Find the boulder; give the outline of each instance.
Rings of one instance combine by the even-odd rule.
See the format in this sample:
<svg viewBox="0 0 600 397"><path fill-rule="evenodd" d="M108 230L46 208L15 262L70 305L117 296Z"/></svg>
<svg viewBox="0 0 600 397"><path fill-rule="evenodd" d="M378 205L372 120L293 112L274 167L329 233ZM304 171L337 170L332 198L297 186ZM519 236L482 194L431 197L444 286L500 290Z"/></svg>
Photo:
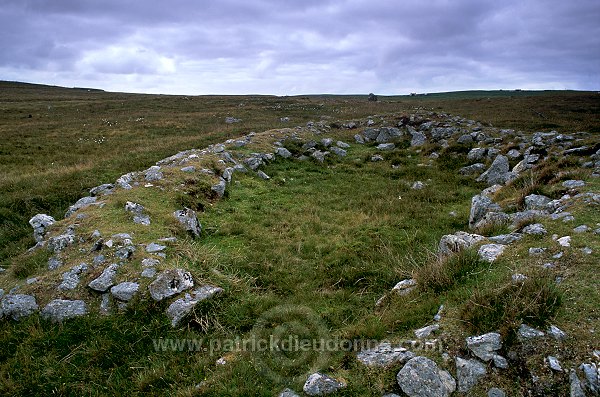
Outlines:
<svg viewBox="0 0 600 397"><path fill-rule="evenodd" d="M68 234L64 234L49 238L47 245L47 249L55 253L59 253L70 245L74 244L76 242L75 235L71 233L66 233Z"/></svg>
<svg viewBox="0 0 600 397"><path fill-rule="evenodd" d="M444 235L440 240L438 248L438 254L444 256L459 252L476 244L484 240L486 237L476 234L471 234L461 231L451 235Z"/></svg>
<svg viewBox="0 0 600 397"><path fill-rule="evenodd" d="M21 294L10 294L3 296L0 302L0 317L6 316L18 321L22 318L27 317L35 312L39 310L35 297L31 295Z"/></svg>
<svg viewBox="0 0 600 397"><path fill-rule="evenodd" d="M42 318L55 322L61 322L65 320L85 315L88 312L86 304L83 300L71 300L55 299L50 302L42 309L41 314Z"/></svg>
<svg viewBox="0 0 600 397"><path fill-rule="evenodd" d="M468 393L472 387L476 385L479 379L486 374L486 367L480 362L474 359L466 360L456 356L456 374L458 382L458 393Z"/></svg>
<svg viewBox="0 0 600 397"><path fill-rule="evenodd" d="M224 178L220 178L219 182L211 187L211 191L215 192L218 198L222 198L225 192L226 186L226 181Z"/></svg>
<svg viewBox="0 0 600 397"><path fill-rule="evenodd" d="M503 212L498 212L492 211L494 212L488 212L475 224L474 229L481 230L490 227L499 226L503 226L507 225L510 221L510 216Z"/></svg>
<svg viewBox="0 0 600 397"><path fill-rule="evenodd" d="M106 292L114 283L114 279L116 275L117 270L120 266L117 264L112 264L104 269L100 276L91 281L88 285L88 287L96 291L101 292Z"/></svg>
<svg viewBox="0 0 600 397"><path fill-rule="evenodd" d="M396 364L404 364L410 359L414 357L414 354L406 349L401 347L393 347L389 342L383 342L374 348L361 351L357 354L357 360L366 366L371 367L379 367L386 368Z"/></svg>
<svg viewBox="0 0 600 397"><path fill-rule="evenodd" d="M481 259L490 263L495 261L504 251L506 247L505 245L497 244L486 244L479 247L478 254Z"/></svg>
<svg viewBox="0 0 600 397"><path fill-rule="evenodd" d="M502 155L498 155L493 162L488 170L483 173L476 181L482 182L486 182L489 186L497 184L502 185L515 178L515 174L511 173L509 163L507 157Z"/></svg>
<svg viewBox="0 0 600 397"><path fill-rule="evenodd" d="M397 128L393 127L382 127L379 129L379 133L375 139L376 142L381 143L387 143L393 140L402 136L402 135L401 131Z"/></svg>
<svg viewBox="0 0 600 397"><path fill-rule="evenodd" d="M194 284L192 276L190 273L182 269L169 269L160 273L157 277L148 287L151 296L154 300L159 301L172 296L193 287Z"/></svg>
<svg viewBox="0 0 600 397"><path fill-rule="evenodd" d="M487 362L493 359L497 355L496 352L501 349L502 345L501 338L500 334L493 332L478 336L467 337L466 342L467 348L476 356L482 360Z"/></svg>
<svg viewBox="0 0 600 397"><path fill-rule="evenodd" d="M347 154L346 150L343 149L336 146L332 146L331 148L330 146L330 151L335 154L339 157L345 157Z"/></svg>
<svg viewBox="0 0 600 397"><path fill-rule="evenodd" d="M163 174L160 166L151 166L145 173L145 180L149 182L159 181L159 180L163 179Z"/></svg>
<svg viewBox="0 0 600 397"><path fill-rule="evenodd" d="M534 223L536 224L531 224L524 227L522 231L523 234L536 235L543 235L547 234L547 231L543 225L539 223Z"/></svg>
<svg viewBox="0 0 600 397"><path fill-rule="evenodd" d="M543 195L532 194L525 197L524 202L525 200L525 206L526 210L541 210L543 211L547 209L547 205L553 200Z"/></svg>
<svg viewBox="0 0 600 397"><path fill-rule="evenodd" d="M95 197L87 196L89 197L84 197L80 199L74 204L70 206L65 215L65 219L66 218L70 216L75 212L81 209L85 208L97 202L97 198Z"/></svg>
<svg viewBox="0 0 600 397"><path fill-rule="evenodd" d="M85 263L72 267L69 271L62 274L63 281L59 284L58 289L63 291L75 289L79 284L80 280L80 275L88 270L88 265Z"/></svg>
<svg viewBox="0 0 600 397"><path fill-rule="evenodd" d="M338 390L346 387L346 383L342 381L339 381L324 374L318 373L312 373L308 378L303 387L303 392L310 396L321 396L333 393Z"/></svg>
<svg viewBox="0 0 600 397"><path fill-rule="evenodd" d="M475 147L477 148L473 148L468 152L467 157L467 159L471 161L481 161L486 158L487 149L482 147Z"/></svg>
<svg viewBox="0 0 600 397"><path fill-rule="evenodd" d="M275 150L275 154L279 156L284 158L288 158L292 157L292 153L287 149L284 147L280 147Z"/></svg>
<svg viewBox="0 0 600 397"><path fill-rule="evenodd" d="M197 238L199 236L202 229L201 225L199 222L195 211L191 209L185 208L186 209L175 211L173 214L175 217L184 228L188 232Z"/></svg>
<svg viewBox="0 0 600 397"><path fill-rule="evenodd" d="M480 194L473 197L471 202L471 206L469 220L469 228L475 228L476 224L489 212L502 212L501 207L493 202L488 196L483 194Z"/></svg>
<svg viewBox="0 0 600 397"><path fill-rule="evenodd" d="M221 288L209 285L205 285L194 291L190 294L185 294L184 298L176 299L167 309L167 315L171 321L171 325L174 327L178 326L180 322L186 315L190 313L197 304L202 301L208 299L217 294L223 291Z"/></svg>
<svg viewBox="0 0 600 397"><path fill-rule="evenodd" d="M584 181L580 180L567 180L562 183L562 186L569 189L574 189L585 186L586 184Z"/></svg>
<svg viewBox="0 0 600 397"><path fill-rule="evenodd" d="M417 131L411 131L412 138L411 141L411 145L412 147L416 147L421 146L425 144L427 139L424 133Z"/></svg>
<svg viewBox="0 0 600 397"><path fill-rule="evenodd" d="M107 183L109 184L103 184L95 187L89 190L90 197L91 196L99 196L111 194L113 191L115 186L113 184Z"/></svg>
<svg viewBox="0 0 600 397"><path fill-rule="evenodd" d="M126 302L130 301L137 292L139 288L139 284L134 282L123 282L113 286L110 290L112 296L121 301L125 301Z"/></svg>
<svg viewBox="0 0 600 397"><path fill-rule="evenodd" d="M263 166L263 161L261 157L253 156L254 157L250 157L245 160L244 159L244 163L249 168L254 171L256 171L262 164Z"/></svg>
<svg viewBox="0 0 600 397"><path fill-rule="evenodd" d="M383 143L376 146L377 150L384 151L390 151L394 149L395 148L395 144L391 143Z"/></svg>
<svg viewBox="0 0 600 397"><path fill-rule="evenodd" d="M439 369L436 363L430 359L422 356L418 356L409 360L399 372L396 377L398 383L404 393L411 397L447 397L455 391L456 387L456 380L446 371Z"/></svg>
<svg viewBox="0 0 600 397"><path fill-rule="evenodd" d="M485 165L482 163L476 163L471 165L460 168L458 172L459 172L460 175L469 176L475 175L479 175L485 171Z"/></svg>
<svg viewBox="0 0 600 397"><path fill-rule="evenodd" d="M29 220L29 223L34 230L34 237L37 243L43 241L44 236L46 232L47 228L56 222L54 218L48 215L44 214L37 214Z"/></svg>

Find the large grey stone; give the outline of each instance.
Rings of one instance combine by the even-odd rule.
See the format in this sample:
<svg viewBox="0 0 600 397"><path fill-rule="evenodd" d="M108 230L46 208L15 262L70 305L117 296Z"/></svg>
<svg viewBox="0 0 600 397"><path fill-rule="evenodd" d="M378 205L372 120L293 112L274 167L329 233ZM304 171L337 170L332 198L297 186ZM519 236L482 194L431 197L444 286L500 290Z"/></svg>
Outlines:
<svg viewBox="0 0 600 397"><path fill-rule="evenodd" d="M526 210L546 210L548 205L552 200L546 196L542 195L532 194L525 197L525 206Z"/></svg>
<svg viewBox="0 0 600 397"><path fill-rule="evenodd" d="M456 374L458 382L458 389L459 393L466 393L470 391L472 387L476 385L480 378L486 374L486 367L480 362L474 359L466 360L456 356Z"/></svg>
<svg viewBox="0 0 600 397"><path fill-rule="evenodd" d="M292 154L289 150L284 147L280 147L275 150L275 154L281 157L285 158L289 158L293 155Z"/></svg>
<svg viewBox="0 0 600 397"><path fill-rule="evenodd" d="M502 155L498 155L491 165L489 169L482 174L476 181L480 181L486 182L489 186L497 184L503 185L514 177L510 170L509 162L507 157Z"/></svg>
<svg viewBox="0 0 600 397"><path fill-rule="evenodd" d="M584 392L580 381L577 375L575 370L571 369L569 378L570 382L570 397L585 397L585 393Z"/></svg>
<svg viewBox="0 0 600 397"><path fill-rule="evenodd" d="M519 340L526 340L538 338L546 336L544 332L531 327L524 324L522 324L519 328L517 334Z"/></svg>
<svg viewBox="0 0 600 397"><path fill-rule="evenodd" d="M343 149L336 146L332 146L331 148L330 146L330 151L335 154L339 157L345 157L347 154L346 150Z"/></svg>
<svg viewBox="0 0 600 397"><path fill-rule="evenodd" d="M89 190L90 197L91 196L99 196L111 194L113 191L115 186L113 184L107 183L109 184L103 184L95 187Z"/></svg>
<svg viewBox="0 0 600 397"><path fill-rule="evenodd" d="M386 143L394 139L401 137L402 135L401 131L397 128L393 127L382 127L379 129L379 133L376 138L376 142L381 143Z"/></svg>
<svg viewBox="0 0 600 397"><path fill-rule="evenodd" d="M261 157L254 156L246 159L244 162L251 170L256 171L263 163L263 161Z"/></svg>
<svg viewBox="0 0 600 397"><path fill-rule="evenodd" d="M47 249L56 253L58 253L76 242L75 235L70 233L66 233L68 234L64 234L49 238L47 245Z"/></svg>
<svg viewBox="0 0 600 397"><path fill-rule="evenodd" d="M280 397L300 397L300 395L299 395L292 390L288 388L286 388L277 396Z"/></svg>
<svg viewBox="0 0 600 397"><path fill-rule="evenodd" d="M536 235L543 235L547 234L547 231L543 225L539 223L534 223L536 224L530 224L523 228L522 232L523 234Z"/></svg>
<svg viewBox="0 0 600 397"><path fill-rule="evenodd" d="M493 332L478 336L467 337L466 342L467 348L476 356L486 362L492 360L496 354L496 353L502 346L501 338L500 334Z"/></svg>
<svg viewBox="0 0 600 397"><path fill-rule="evenodd" d="M220 178L219 182L211 187L211 190L216 193L217 197L221 198L224 194L226 189L226 183L225 179L221 178Z"/></svg>
<svg viewBox="0 0 600 397"><path fill-rule="evenodd" d="M377 145L376 149L383 151L389 151L394 149L395 148L395 144L391 143L384 143Z"/></svg>
<svg viewBox="0 0 600 397"><path fill-rule="evenodd" d="M145 180L149 182L157 181L162 180L164 176L161 170L161 166L153 166L146 170L145 175Z"/></svg>
<svg viewBox="0 0 600 397"><path fill-rule="evenodd" d="M318 373L312 373L308 378L303 387L303 392L310 396L320 396L330 394L335 392L338 390L346 387L346 384L328 376L324 374Z"/></svg>
<svg viewBox="0 0 600 397"><path fill-rule="evenodd" d="M186 209L175 211L173 214L184 228L184 229L190 233L194 236L199 236L202 229L201 225L199 222L195 211L191 209L186 208Z"/></svg>
<svg viewBox="0 0 600 397"><path fill-rule="evenodd" d="M151 297L157 301L167 298L193 287L194 284L192 276L190 273L182 269L169 269L160 273L157 277L148 287Z"/></svg>
<svg viewBox="0 0 600 397"><path fill-rule="evenodd" d="M476 224L489 212L503 212L500 206L492 201L488 196L483 194L480 194L473 197L471 201L471 206L469 220L469 228L475 228Z"/></svg>
<svg viewBox="0 0 600 397"><path fill-rule="evenodd" d="M96 199L98 198L89 196L90 197L84 197L80 199L74 204L70 206L65 215L65 219L71 215L80 209L85 208L93 204L98 200Z"/></svg>
<svg viewBox="0 0 600 397"><path fill-rule="evenodd" d="M487 228L496 226L499 227L507 225L510 223L510 217L507 213L501 212L492 211L487 213L474 225L474 229L483 230Z"/></svg>
<svg viewBox="0 0 600 397"><path fill-rule="evenodd" d="M100 276L90 282L87 286L92 289L99 292L106 292L114 283L114 279L116 275L117 270L119 266L118 264L112 264L108 266L108 267L104 269Z"/></svg>
<svg viewBox="0 0 600 397"><path fill-rule="evenodd" d="M562 186L569 189L573 189L585 186L586 184L584 181L580 180L567 180L562 183Z"/></svg>
<svg viewBox="0 0 600 397"><path fill-rule="evenodd" d="M511 234L506 234L490 237L488 238L491 242L499 244L508 245L520 240L523 238L523 235L519 233L509 233Z"/></svg>
<svg viewBox="0 0 600 397"><path fill-rule="evenodd" d="M41 311L41 316L46 319L56 322L61 322L68 319L85 315L88 312L86 304L83 300L71 300L55 299L48 303Z"/></svg>
<svg viewBox="0 0 600 397"><path fill-rule="evenodd" d="M482 163L476 163L471 165L460 168L458 172L461 175L469 176L474 175L479 175L485 171L485 165Z"/></svg>
<svg viewBox="0 0 600 397"><path fill-rule="evenodd" d="M413 353L402 347L393 347L389 342L383 342L373 349L363 350L357 354L357 360L369 367L382 367L384 368L389 367L398 363L402 364L414 357Z"/></svg>
<svg viewBox="0 0 600 397"><path fill-rule="evenodd" d="M412 138L411 141L411 145L412 147L416 147L421 146L425 144L427 139L424 133L417 131L411 131Z"/></svg>
<svg viewBox="0 0 600 397"><path fill-rule="evenodd" d="M180 322L186 315L190 313L197 304L202 301L208 299L217 294L223 291L221 288L209 285L205 285L195 290L190 294L186 294L183 298L178 299L172 303L167 309L167 315L171 321L172 326L174 327L178 326Z"/></svg>
<svg viewBox="0 0 600 397"><path fill-rule="evenodd" d="M75 289L78 285L80 281L80 275L88 270L87 264L83 263L72 267L69 271L62 274L63 281L59 284L58 289L65 291L66 290L70 290Z"/></svg>
<svg viewBox="0 0 600 397"><path fill-rule="evenodd" d="M44 236L46 232L47 228L56 222L54 218L48 215L44 214L37 214L29 220L29 223L34 230L34 237L37 243L43 241Z"/></svg>
<svg viewBox="0 0 600 397"><path fill-rule="evenodd" d="M594 363L583 363L579 368L584 372L585 378L585 384L586 388L590 391L592 395L596 395L600 394L600 368Z"/></svg>
<svg viewBox="0 0 600 397"><path fill-rule="evenodd" d="M133 214L134 216L133 220L135 224L150 225L151 221L149 216L143 213L145 209L142 205L131 201L127 201L125 206L125 210Z"/></svg>
<svg viewBox="0 0 600 397"><path fill-rule="evenodd" d="M478 251L478 254L481 259L490 263L495 261L498 257L502 255L506 247L505 245L500 244L496 244L486 244L481 246Z"/></svg>
<svg viewBox="0 0 600 397"><path fill-rule="evenodd" d="M122 282L112 287L111 287L110 291L113 296L118 299L126 302L130 301L137 292L139 288L139 284L134 282Z"/></svg>
<svg viewBox="0 0 600 397"><path fill-rule="evenodd" d="M487 393L487 397L506 397L506 396L505 392L501 389L494 387L492 388L490 388Z"/></svg>
<svg viewBox="0 0 600 397"><path fill-rule="evenodd" d="M32 314L39 309L35 297L31 295L21 294L9 294L4 296L0 302L0 317L6 316L18 321L19 320Z"/></svg>
<svg viewBox="0 0 600 397"><path fill-rule="evenodd" d="M472 246L484 240L486 237L476 234L471 234L461 231L451 235L444 235L440 240L438 248L438 254L445 256L450 254L459 252Z"/></svg>
<svg viewBox="0 0 600 397"><path fill-rule="evenodd" d="M477 148L472 148L467 155L468 160L473 161L480 161L484 159L486 157L487 149L482 147L475 147Z"/></svg>
<svg viewBox="0 0 600 397"><path fill-rule="evenodd" d="M440 370L435 362L428 358L420 356L417 356L409 360L398 373L396 379L403 392L410 397L447 397L455 391L456 387L456 382L452 376L446 371Z"/></svg>

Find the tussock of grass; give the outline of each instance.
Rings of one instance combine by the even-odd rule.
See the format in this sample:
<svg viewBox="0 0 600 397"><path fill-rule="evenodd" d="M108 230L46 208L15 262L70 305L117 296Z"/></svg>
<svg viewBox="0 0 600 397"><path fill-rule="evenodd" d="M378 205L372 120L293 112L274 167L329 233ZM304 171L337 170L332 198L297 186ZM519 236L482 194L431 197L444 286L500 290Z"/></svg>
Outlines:
<svg viewBox="0 0 600 397"><path fill-rule="evenodd" d="M489 264L479 258L476 249L467 249L448 256L436 256L432 254L430 260L422 266L416 269L414 277L417 281L419 288L425 291L431 291L435 293L440 293L449 290L462 281L466 279L475 273L490 266Z"/></svg>
<svg viewBox="0 0 600 397"><path fill-rule="evenodd" d="M505 335L519 326L521 322L525 323L531 326L544 326L553 318L562 302L562 294L556 286L554 279L549 275L540 272L527 278L524 282L507 281L497 288L484 288L480 291L476 291L463 308L461 316L470 331L476 333L482 333L499 330Z"/></svg>

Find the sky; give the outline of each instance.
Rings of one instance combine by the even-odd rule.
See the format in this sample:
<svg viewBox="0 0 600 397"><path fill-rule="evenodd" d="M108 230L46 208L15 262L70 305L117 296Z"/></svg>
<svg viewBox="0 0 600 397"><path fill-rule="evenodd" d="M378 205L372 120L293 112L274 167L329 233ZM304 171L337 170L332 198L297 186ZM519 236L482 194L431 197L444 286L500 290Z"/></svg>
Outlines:
<svg viewBox="0 0 600 397"><path fill-rule="evenodd" d="M358 94L373 93L384 95L481 89L557 89L600 90L600 0L211 0L0 0L0 80L20 81L71 87L93 87L110 91L192 95L207 94L259 94L292 95L328 93L335 94Z"/></svg>

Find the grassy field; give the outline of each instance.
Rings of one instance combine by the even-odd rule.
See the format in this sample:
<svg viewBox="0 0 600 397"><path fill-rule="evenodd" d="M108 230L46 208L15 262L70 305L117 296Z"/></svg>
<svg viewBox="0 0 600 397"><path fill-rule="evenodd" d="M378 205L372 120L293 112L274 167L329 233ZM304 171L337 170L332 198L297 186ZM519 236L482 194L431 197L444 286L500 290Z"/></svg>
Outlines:
<svg viewBox="0 0 600 397"><path fill-rule="evenodd" d="M303 381L290 375L308 368L291 366L285 383L286 367L274 379L258 371L260 358L248 353L207 352L157 348L156 340L228 340L253 336L259 318L275 322L301 315L294 308L309 307L327 336L343 339L403 340L412 336L411 331L429 323L441 304L447 305L447 349L461 355L464 335L500 329L509 339L515 325L524 318L544 325L549 319L571 335L561 360L573 364L599 342L593 331L599 332L597 254L586 256L573 251L556 271L535 273L521 290L511 290L510 274L531 271L527 248L551 243L551 237L529 238L511 250L492 268L468 251L451 263L436 264L430 255L442 235L466 229L471 197L485 186L455 172L467 162L462 148L450 148L441 161L425 168L427 150L419 152L402 145L378 164L369 161L373 146L352 146L347 159L320 164L279 159L263 169L271 178L268 184L250 175L237 175L225 199L204 205L202 239L183 239L171 250L167 265L190 268L195 278L223 287L223 297L203 304L186 327L173 330L163 315L164 305L140 302L123 313L109 317L89 316L56 327L34 316L19 323L3 321L0 325L0 392L7 395L256 395L273 396L287 384L300 391ZM410 114L416 108L458 114L498 127L532 131L553 129L565 133L586 130L597 140L599 130L600 94L573 92L468 92L409 97L380 97L376 104L358 96L264 97L189 97L121 94L0 82L0 178L1 261L9 274L25 260L21 252L34 243L27 220L40 211L61 218L67 207L94 185L111 182L126 172L142 169L180 150L204 146L243 134L325 120L332 124L384 114ZM393 371L366 370L348 352L338 351L311 366L350 381L342 396L379 395L396 389ZM420 293L409 298L389 297L377 311L374 303L399 280L413 275L420 281ZM527 380L518 374L525 362L504 376L490 380L517 394ZM533 361L553 351L553 346L545 346L523 357L544 381L552 377ZM578 220L591 226L600 221L593 208L576 207ZM89 216L109 232L123 231L117 217L98 221L92 209ZM514 202L527 187L516 184L505 191L505 203ZM169 204L144 196L146 207L170 213ZM545 395L562 395L564 383L549 380ZM599 252L599 242L574 236L574 248L586 245ZM350 142L354 132L334 129L328 136ZM498 316L477 315L476 307L498 307ZM539 182L535 190L551 195L560 194ZM569 233L568 226L558 221L551 226L559 233ZM417 180L428 182L424 190L414 190L409 187ZM227 116L243 119L241 123L225 124ZM115 209L129 197L114 196ZM554 286L555 276L565 277L560 289ZM599 192L599 182L591 181L588 189ZM529 302L532 312L520 310L522 302ZM227 365L214 364L219 357L226 357ZM484 389L474 389L472 396L484 394Z"/></svg>

